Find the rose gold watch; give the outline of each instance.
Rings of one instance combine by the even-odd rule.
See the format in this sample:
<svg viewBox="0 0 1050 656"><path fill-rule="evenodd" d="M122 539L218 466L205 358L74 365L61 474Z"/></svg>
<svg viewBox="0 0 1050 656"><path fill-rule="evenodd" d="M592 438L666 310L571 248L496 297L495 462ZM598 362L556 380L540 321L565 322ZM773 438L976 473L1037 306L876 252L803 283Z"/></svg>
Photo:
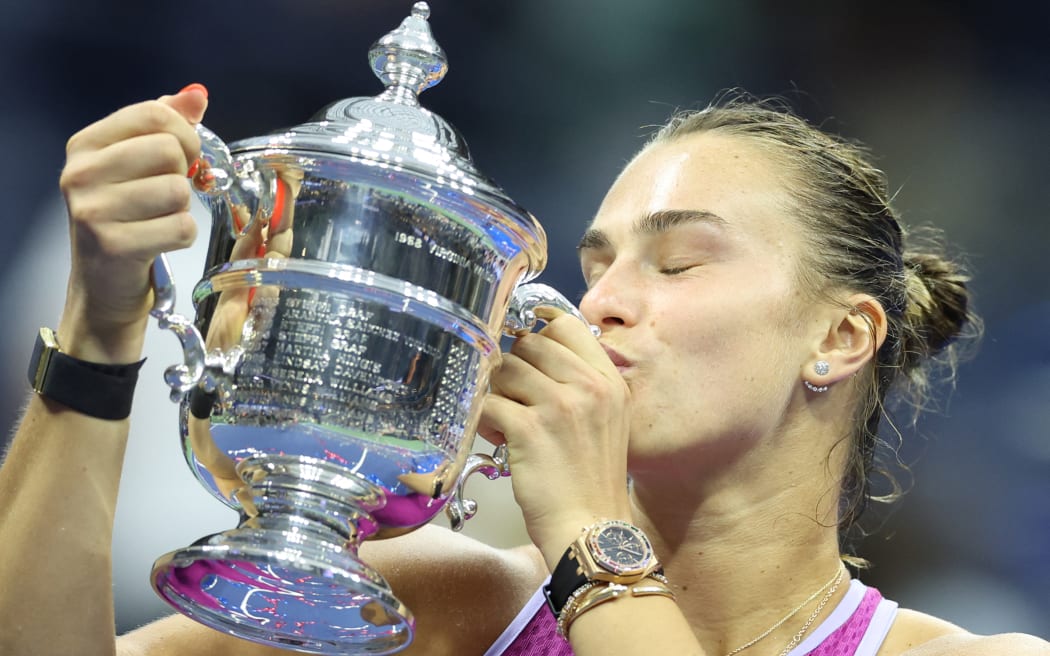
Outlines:
<svg viewBox="0 0 1050 656"><path fill-rule="evenodd" d="M584 529L581 535L570 546L553 571L550 582L543 588L552 612L558 616L570 596L583 585L593 582L605 582L621 585L631 585L650 575L663 573L649 540L642 530L627 522L619 520L603 520Z"/></svg>

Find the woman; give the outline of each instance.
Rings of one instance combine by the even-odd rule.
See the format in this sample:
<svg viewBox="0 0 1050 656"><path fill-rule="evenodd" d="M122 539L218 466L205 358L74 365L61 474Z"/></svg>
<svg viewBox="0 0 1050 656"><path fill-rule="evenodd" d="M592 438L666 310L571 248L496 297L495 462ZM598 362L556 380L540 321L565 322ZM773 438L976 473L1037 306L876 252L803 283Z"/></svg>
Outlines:
<svg viewBox="0 0 1050 656"><path fill-rule="evenodd" d="M1047 643L1023 634L978 637L939 619L901 609L848 577L839 536L864 508L882 399L898 380L922 388L924 361L941 352L950 356L954 340L972 324L963 276L936 255L909 252L888 200L884 180L859 149L825 135L787 114L741 101L676 118L624 168L579 244L587 291L580 310L603 331L598 342L581 322L558 316L539 333L519 338L492 381L479 430L489 441L508 444L514 491L533 544L504 552L430 526L395 540L366 543L362 556L386 575L397 595L418 614L417 639L405 654L867 654L925 656L939 654L1050 654ZM35 394L0 477L0 494L14 501L0 515L5 544L0 564L0 645L5 653L114 653L109 544L127 421L92 418ZM149 303L148 268L156 253L186 246L195 237L184 176L200 150L191 123L201 120L207 101L202 86L192 85L178 94L120 110L72 137L61 183L70 211L74 264L58 336L65 353L93 363L123 365L139 358ZM276 653L175 616L117 639L117 654L258 655ZM585 529L609 539L604 552L578 540ZM82 463L59 472L44 463Z"/></svg>

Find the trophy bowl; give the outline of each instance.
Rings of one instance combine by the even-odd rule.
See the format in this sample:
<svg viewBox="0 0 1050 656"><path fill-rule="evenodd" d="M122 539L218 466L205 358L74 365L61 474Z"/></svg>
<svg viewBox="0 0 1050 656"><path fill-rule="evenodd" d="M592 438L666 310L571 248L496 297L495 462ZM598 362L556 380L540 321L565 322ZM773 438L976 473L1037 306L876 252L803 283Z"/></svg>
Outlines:
<svg viewBox="0 0 1050 656"><path fill-rule="evenodd" d="M414 618L380 574L356 555L362 541L396 536L418 528L444 509L457 527L475 508L460 495L464 478L477 469L492 477L507 474L505 461L469 453L491 370L499 363L501 334L531 330L538 306L551 306L583 318L563 296L543 285L527 284L545 265L547 239L536 220L475 169L461 137L447 122L419 106L418 93L440 81L448 65L427 24L429 8L420 1L402 24L371 47L369 62L386 88L379 96L338 100L305 125L227 145L201 125L202 156L191 172L191 183L210 208L213 220L203 277L193 290L195 321L175 314L170 270L163 255L154 264L155 317L182 340L185 361L164 374L180 407L180 433L186 461L206 490L241 514L238 527L203 538L157 559L151 581L159 595L181 612L216 629L260 643L325 654L388 654L405 648L412 639Z"/></svg>

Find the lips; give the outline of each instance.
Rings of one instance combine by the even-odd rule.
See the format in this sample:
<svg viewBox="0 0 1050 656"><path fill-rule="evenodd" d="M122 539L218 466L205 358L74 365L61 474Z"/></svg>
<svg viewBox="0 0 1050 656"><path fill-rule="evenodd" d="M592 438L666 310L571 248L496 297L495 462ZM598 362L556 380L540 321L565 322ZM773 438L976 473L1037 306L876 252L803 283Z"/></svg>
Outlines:
<svg viewBox="0 0 1050 656"><path fill-rule="evenodd" d="M622 373L632 367L632 363L630 361L614 349L602 343L602 347L614 365Z"/></svg>

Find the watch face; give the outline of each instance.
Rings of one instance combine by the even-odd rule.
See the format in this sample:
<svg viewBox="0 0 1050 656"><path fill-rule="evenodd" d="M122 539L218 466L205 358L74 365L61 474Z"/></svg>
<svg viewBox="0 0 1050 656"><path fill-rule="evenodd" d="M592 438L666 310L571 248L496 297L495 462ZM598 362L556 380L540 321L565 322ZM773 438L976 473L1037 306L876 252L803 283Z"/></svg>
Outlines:
<svg viewBox="0 0 1050 656"><path fill-rule="evenodd" d="M643 570L649 565L653 556L652 548L647 538L641 530L625 522L611 521L601 526L591 534L588 541L591 554L597 564L606 569L617 574L630 573Z"/></svg>

